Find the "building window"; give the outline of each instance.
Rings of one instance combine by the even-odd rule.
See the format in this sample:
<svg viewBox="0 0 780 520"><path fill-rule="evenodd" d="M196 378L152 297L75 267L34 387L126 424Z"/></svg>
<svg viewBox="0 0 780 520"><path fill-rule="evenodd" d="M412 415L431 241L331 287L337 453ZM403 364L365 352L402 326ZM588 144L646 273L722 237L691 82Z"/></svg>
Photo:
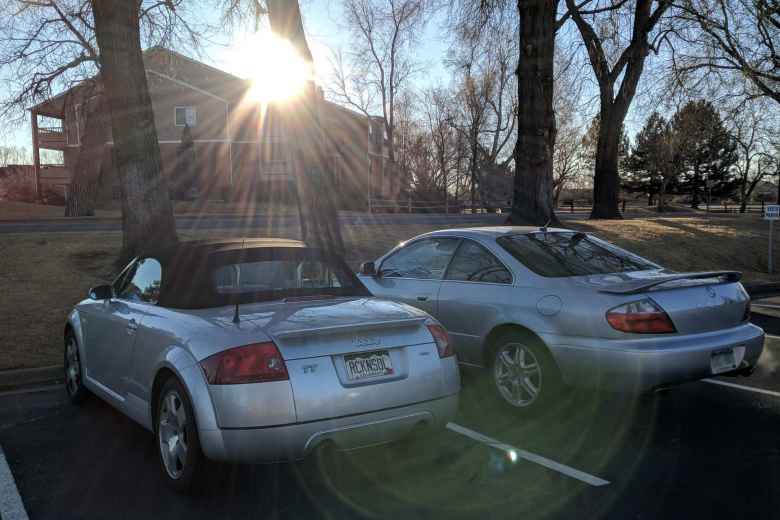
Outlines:
<svg viewBox="0 0 780 520"><path fill-rule="evenodd" d="M180 127L186 126L193 127L197 124L197 112L195 107L189 106L176 106L175 109L175 126Z"/></svg>

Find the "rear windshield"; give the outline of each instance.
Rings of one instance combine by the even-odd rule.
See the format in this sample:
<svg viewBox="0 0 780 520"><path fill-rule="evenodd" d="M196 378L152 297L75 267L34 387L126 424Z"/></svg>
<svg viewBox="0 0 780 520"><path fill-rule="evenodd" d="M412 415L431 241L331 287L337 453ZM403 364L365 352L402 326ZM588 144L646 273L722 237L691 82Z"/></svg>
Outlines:
<svg viewBox="0 0 780 520"><path fill-rule="evenodd" d="M322 290L337 289L352 286L352 280L348 273L342 273L340 268L320 259L291 259L287 260L270 260L231 264L222 266L215 270L215 287L218 294L256 293L261 292L296 293L302 290Z"/></svg>
<svg viewBox="0 0 780 520"><path fill-rule="evenodd" d="M531 234L513 235L499 238L498 243L524 265L539 275L547 277L564 277L658 269L660 267L647 260L594 237L582 233L570 232L561 232L547 233L540 232Z"/></svg>
<svg viewBox="0 0 780 520"><path fill-rule="evenodd" d="M235 303L248 303L281 300L291 298L356 297L370 296L369 292L340 257L326 254L316 249L296 247L265 247L226 251L220 251L207 254L180 254L168 264L168 280L162 291L161 306L177 308L202 308L223 306Z"/></svg>

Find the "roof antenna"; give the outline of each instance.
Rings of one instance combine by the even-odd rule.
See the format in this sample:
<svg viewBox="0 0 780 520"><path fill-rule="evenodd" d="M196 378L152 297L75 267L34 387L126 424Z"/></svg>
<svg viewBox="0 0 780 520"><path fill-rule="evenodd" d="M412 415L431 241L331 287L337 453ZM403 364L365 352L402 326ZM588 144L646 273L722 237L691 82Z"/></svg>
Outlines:
<svg viewBox="0 0 780 520"><path fill-rule="evenodd" d="M240 324L240 313L239 309L240 291L240 269L238 265L234 265L235 272L236 276L236 286L237 292L236 296L234 316L232 322L236 324Z"/></svg>
<svg viewBox="0 0 780 520"><path fill-rule="evenodd" d="M547 233L548 227L551 222L551 218L550 220L549 218L545 225L540 228L540 231L544 233Z"/></svg>

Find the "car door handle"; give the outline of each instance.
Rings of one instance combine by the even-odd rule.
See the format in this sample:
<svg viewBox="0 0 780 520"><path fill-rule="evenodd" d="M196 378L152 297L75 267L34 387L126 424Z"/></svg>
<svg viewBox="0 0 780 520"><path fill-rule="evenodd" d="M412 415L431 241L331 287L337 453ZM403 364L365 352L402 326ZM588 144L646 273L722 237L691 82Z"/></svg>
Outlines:
<svg viewBox="0 0 780 520"><path fill-rule="evenodd" d="M136 331L138 327L138 323L134 320L130 320L127 325L126 329L128 334L132 334Z"/></svg>
<svg viewBox="0 0 780 520"><path fill-rule="evenodd" d="M427 296L418 296L416 297L417 301L421 301L422 302L427 301L429 297Z"/></svg>

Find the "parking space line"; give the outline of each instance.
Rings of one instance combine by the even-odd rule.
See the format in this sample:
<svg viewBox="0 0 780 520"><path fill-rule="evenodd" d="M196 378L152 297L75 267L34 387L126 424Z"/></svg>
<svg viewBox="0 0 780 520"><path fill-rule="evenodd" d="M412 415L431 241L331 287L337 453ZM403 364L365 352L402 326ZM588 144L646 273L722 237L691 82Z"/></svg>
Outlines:
<svg viewBox="0 0 780 520"><path fill-rule="evenodd" d="M608 481L546 458L542 456L523 450L501 442L475 431L457 424L451 422L447 424L447 429L470 438L491 447L505 452L511 457L519 457L583 482L590 485L598 487L610 484Z"/></svg>
<svg viewBox="0 0 780 520"><path fill-rule="evenodd" d="M24 507L12 474L6 460L2 447L0 447L0 517L3 520L28 520L28 516Z"/></svg>
<svg viewBox="0 0 780 520"><path fill-rule="evenodd" d="M780 392L774 391L753 387L717 380L711 379L702 379L701 381L708 383L729 387L743 390L772 396L776 397L780 397Z"/></svg>

